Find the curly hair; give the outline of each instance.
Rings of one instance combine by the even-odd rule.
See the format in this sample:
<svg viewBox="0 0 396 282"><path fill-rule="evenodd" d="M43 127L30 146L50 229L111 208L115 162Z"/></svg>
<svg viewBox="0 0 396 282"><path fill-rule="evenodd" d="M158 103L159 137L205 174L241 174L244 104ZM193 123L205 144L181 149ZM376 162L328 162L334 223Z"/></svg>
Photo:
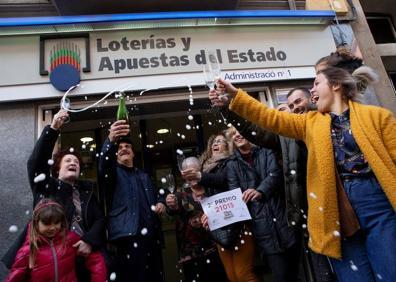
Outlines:
<svg viewBox="0 0 396 282"><path fill-rule="evenodd" d="M210 136L208 140L207 146L200 158L201 164L203 164L209 159L212 157L212 146L217 136L223 136L226 140L227 151L224 153L227 155L231 155L232 153L232 146L230 141L228 137L227 136L225 131L221 131L217 133Z"/></svg>
<svg viewBox="0 0 396 282"><path fill-rule="evenodd" d="M57 151L53 156L53 160L54 162L52 166L51 167L51 174L54 178L58 178L59 174L60 167L61 163L62 160L65 155L74 155L78 160L81 168L82 160L80 154L74 150L73 150L70 148L65 148L67 149Z"/></svg>

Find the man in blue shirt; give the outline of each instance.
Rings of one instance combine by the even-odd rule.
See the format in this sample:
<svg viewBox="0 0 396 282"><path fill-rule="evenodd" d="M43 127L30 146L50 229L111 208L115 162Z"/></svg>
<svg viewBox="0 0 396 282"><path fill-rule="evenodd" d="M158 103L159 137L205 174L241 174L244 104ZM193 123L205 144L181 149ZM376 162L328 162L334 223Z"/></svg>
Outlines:
<svg viewBox="0 0 396 282"><path fill-rule="evenodd" d="M107 138L102 147L99 162L99 179L104 190L108 207L108 238L117 248L120 272L117 276L117 281L133 281L142 282L147 281L160 282L164 281L161 250L162 236L160 220L159 216L165 212L164 199L159 199L156 189L152 184L148 175L134 166L134 155L132 142L128 136L130 126L124 121L120 120L112 124Z"/></svg>

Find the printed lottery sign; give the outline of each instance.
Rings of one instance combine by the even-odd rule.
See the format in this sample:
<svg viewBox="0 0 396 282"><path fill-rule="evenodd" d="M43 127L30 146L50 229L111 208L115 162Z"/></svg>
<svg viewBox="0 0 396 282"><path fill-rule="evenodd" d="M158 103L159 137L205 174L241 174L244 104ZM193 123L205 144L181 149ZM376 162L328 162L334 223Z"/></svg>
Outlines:
<svg viewBox="0 0 396 282"><path fill-rule="evenodd" d="M242 193L240 188L238 188L233 190L217 194L213 196L205 198L201 200L201 205L205 214L207 215L208 219L209 229L214 230L233 223L252 219L246 204L242 199Z"/></svg>

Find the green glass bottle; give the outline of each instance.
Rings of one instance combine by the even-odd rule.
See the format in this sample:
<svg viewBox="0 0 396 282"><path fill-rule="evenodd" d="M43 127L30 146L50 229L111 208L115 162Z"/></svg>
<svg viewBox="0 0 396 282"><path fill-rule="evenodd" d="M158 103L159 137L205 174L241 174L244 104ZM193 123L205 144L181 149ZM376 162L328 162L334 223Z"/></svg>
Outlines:
<svg viewBox="0 0 396 282"><path fill-rule="evenodd" d="M119 94L121 95L119 99L119 101L117 113L117 120L126 120L127 123L129 123L129 116L127 108L125 102L125 98L123 94Z"/></svg>
<svg viewBox="0 0 396 282"><path fill-rule="evenodd" d="M128 125L129 123L129 115L125 102L125 98L123 94L124 93L120 93L119 103L117 111L117 120L125 120ZM130 133L129 133L124 137L130 137Z"/></svg>

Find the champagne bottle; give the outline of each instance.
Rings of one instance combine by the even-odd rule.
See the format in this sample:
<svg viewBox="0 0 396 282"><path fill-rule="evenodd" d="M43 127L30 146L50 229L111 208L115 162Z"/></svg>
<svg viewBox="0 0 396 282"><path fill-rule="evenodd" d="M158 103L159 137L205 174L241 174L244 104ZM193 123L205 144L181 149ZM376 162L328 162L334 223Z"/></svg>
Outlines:
<svg viewBox="0 0 396 282"><path fill-rule="evenodd" d="M125 98L123 94L119 94L121 95L119 99L119 101L117 113L117 120L126 120L127 123L129 123L129 116L127 108L125 102Z"/></svg>
<svg viewBox="0 0 396 282"><path fill-rule="evenodd" d="M120 93L119 103L117 111L117 120L125 120L128 125L129 123L129 115L125 102L125 98L123 94L124 93ZM125 137L129 138L130 137L130 133L128 133Z"/></svg>

